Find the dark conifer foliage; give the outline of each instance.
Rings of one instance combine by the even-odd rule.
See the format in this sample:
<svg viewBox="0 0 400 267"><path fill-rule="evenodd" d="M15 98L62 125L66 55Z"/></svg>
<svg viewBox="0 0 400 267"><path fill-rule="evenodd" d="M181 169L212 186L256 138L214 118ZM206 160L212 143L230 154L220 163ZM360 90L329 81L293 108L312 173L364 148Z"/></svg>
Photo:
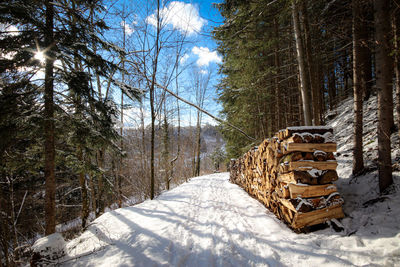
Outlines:
<svg viewBox="0 0 400 267"><path fill-rule="evenodd" d="M51 1L38 0L34 1L13 0L0 2L0 87L0 130L0 207L2 255L9 254L10 249L17 246L21 237L27 238L31 235L42 232L41 225L46 217L46 235L55 231L56 224L70 219L63 214L65 203L76 207L77 211L81 210L83 227L89 214L89 183L94 197L101 191L106 191L104 198L112 197L112 192L99 182L99 178L107 174L108 166L101 169L98 154L99 149L114 157L122 152L115 142L120 138L114 126L117 113L116 105L111 98L99 97L95 79L96 75L101 80L109 80L114 87L120 87L129 98L139 98L139 91L115 78L111 79L114 73L124 71L116 63L105 58L119 57L123 50L105 41L102 35L108 28L99 16L103 9L102 1L83 1L79 0ZM46 197L41 203L33 203L33 193L41 189L46 191ZM21 208L20 217L16 218L17 206ZM14 253L14 260L18 260L18 253ZM101 200L91 197L90 202ZM73 189L81 187L79 194Z"/></svg>
<svg viewBox="0 0 400 267"><path fill-rule="evenodd" d="M380 187L382 192L391 184L390 131L393 127L393 80L398 68L398 1L347 1L343 0L331 1L292 0L284 1L254 1L226 0L216 5L224 19L223 24L214 30L214 37L218 44L218 50L224 56L219 72L223 75L218 85L219 99L223 108L222 113L227 121L239 126L248 134L257 137L257 143L245 139L222 125L222 132L227 142L228 157L237 157L262 140L281 128L296 125L319 125L324 123L324 115L337 116L338 114L326 113L347 97L354 95L354 150L353 175L364 172L363 153L363 102L375 93L372 88L377 88L379 103L379 127L378 132L379 150ZM395 61L395 72L393 72L393 57ZM392 31L397 37L393 42Z"/></svg>

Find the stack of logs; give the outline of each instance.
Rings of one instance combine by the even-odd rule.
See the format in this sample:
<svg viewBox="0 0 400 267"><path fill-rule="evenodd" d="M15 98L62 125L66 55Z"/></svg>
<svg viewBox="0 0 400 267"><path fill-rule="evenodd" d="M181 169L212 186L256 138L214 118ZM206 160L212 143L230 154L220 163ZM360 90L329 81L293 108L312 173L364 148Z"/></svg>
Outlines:
<svg viewBox="0 0 400 267"><path fill-rule="evenodd" d="M337 191L336 186L331 182L338 179L336 171L337 163L333 154L336 150L336 144L333 140L333 129L328 127L320 126L302 127L290 127L277 133L273 138L264 140L259 146L252 149L238 159L231 161L230 172L230 178L232 182L237 184L243 188L251 195L259 200L279 218L284 221L292 228L300 231L309 226L323 223L334 218L340 218L344 217L342 209L343 200Z"/></svg>

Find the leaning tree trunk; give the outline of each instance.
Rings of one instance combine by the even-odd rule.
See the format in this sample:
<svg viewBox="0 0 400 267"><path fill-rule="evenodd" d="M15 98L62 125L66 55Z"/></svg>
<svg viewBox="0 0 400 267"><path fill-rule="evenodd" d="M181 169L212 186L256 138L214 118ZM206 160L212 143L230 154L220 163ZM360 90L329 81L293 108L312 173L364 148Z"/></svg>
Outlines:
<svg viewBox="0 0 400 267"><path fill-rule="evenodd" d="M361 18L360 5L360 0L352 0L353 20L353 25L352 29L353 39L353 72L354 94L354 122L353 131L354 135L353 144L353 175L357 175L364 169L363 154L363 144L362 140L363 134L363 92L365 89L366 82L364 78L363 79L364 74L362 71L362 67L365 63L364 58L362 57L360 32L362 27L363 27Z"/></svg>
<svg viewBox="0 0 400 267"><path fill-rule="evenodd" d="M390 10L388 9L390 2L389 0L374 0L375 18L376 42L376 85L378 93L378 158L379 180L379 187L381 194L393 183L391 159L391 143L390 139L392 122L393 110L392 82L393 70L392 59L390 55L391 51L390 43L391 39L390 32L391 32L389 19L390 15Z"/></svg>
<svg viewBox="0 0 400 267"><path fill-rule="evenodd" d="M311 101L310 96L309 87L306 69L306 63L304 59L304 50L302 37L300 27L298 9L296 1L293 1L292 6L292 12L294 33L296 42L297 57L299 72L301 87L300 85L301 91L302 104L304 119L304 125L311 125L312 123Z"/></svg>
<svg viewBox="0 0 400 267"><path fill-rule="evenodd" d="M46 51L45 71L44 110L45 128L44 126L45 146L45 162L44 166L45 184L45 234L49 235L55 232L56 218L55 199L56 193L55 170L55 149L54 126L54 102L53 97L54 79L53 75L54 55L53 51L54 41L53 36L54 24L53 20L54 14L54 9L53 4L48 0L46 2L46 11L45 44L46 48L51 48Z"/></svg>

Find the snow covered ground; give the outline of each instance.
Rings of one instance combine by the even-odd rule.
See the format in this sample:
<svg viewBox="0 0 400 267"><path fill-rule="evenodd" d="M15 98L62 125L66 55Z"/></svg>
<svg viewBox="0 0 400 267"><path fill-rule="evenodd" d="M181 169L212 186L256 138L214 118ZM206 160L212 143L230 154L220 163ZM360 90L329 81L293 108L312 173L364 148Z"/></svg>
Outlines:
<svg viewBox="0 0 400 267"><path fill-rule="evenodd" d="M342 221L345 230L336 233L331 227L307 234L295 234L280 221L261 204L236 185L229 183L229 173L215 174L193 178L189 182L164 193L154 200L149 200L137 205L108 212L94 221L81 236L67 243L67 256L60 260L66 266L400 266L400 173L394 172L395 184L390 194L380 198L378 191L377 170L373 171L376 161L376 97L365 104L365 150L366 164L372 171L356 178L351 178L352 146L352 99L348 100L336 111L338 115L328 123L334 127L338 145L338 173L340 178L337 182L338 188L345 200L344 209L346 216ZM398 161L400 157L398 146L393 149L393 159ZM395 136L393 141L399 143Z"/></svg>
<svg viewBox="0 0 400 267"><path fill-rule="evenodd" d="M163 194L155 200L142 203L138 205L109 212L94 221L82 235L67 244L68 257L63 259L65 265L88 266L257 266L334 266L342 265L349 266L355 265L360 266L371 264L393 266L400 263L400 231L379 232L379 226L375 225L377 233L368 235L355 233L349 236L329 229L308 234L295 234L257 201L246 194L242 189L228 181L228 172L194 178L189 182Z"/></svg>

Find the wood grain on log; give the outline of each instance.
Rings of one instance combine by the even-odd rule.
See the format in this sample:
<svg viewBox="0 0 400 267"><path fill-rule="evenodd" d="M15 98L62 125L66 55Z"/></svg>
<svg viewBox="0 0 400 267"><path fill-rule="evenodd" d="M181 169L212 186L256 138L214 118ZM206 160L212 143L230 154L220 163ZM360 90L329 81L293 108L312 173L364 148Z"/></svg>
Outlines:
<svg viewBox="0 0 400 267"><path fill-rule="evenodd" d="M285 154L298 151L301 152L313 152L319 150L326 152L336 152L337 148L337 147L336 143L326 143L322 144L314 143L292 143L282 142L281 145L281 150L283 154Z"/></svg>
<svg viewBox="0 0 400 267"><path fill-rule="evenodd" d="M335 207L330 207L305 213L297 213L294 217L291 226L296 229L300 229L309 226L321 223L323 223L334 218L343 218L344 214L341 206L337 206Z"/></svg>
<svg viewBox="0 0 400 267"><path fill-rule="evenodd" d="M332 193L337 191L337 190L336 186L332 184L320 185L303 185L289 184L288 187L289 188L290 198L294 198L301 197L306 198L313 197L330 195Z"/></svg>

